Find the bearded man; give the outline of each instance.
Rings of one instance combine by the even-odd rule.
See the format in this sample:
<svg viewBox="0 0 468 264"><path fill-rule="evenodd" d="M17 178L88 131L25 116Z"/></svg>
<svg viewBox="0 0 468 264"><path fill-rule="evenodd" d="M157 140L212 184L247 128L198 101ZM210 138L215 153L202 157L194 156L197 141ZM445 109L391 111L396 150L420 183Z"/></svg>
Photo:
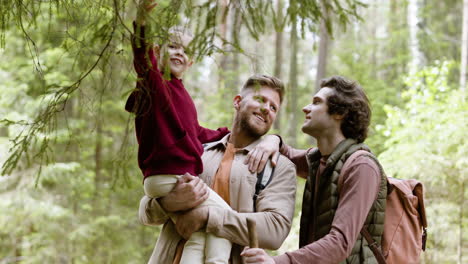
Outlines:
<svg viewBox="0 0 468 264"><path fill-rule="evenodd" d="M243 87L241 93L235 96L233 103L235 114L231 130L232 132L219 141L206 144L203 159L204 172L197 177L186 175L180 179L177 185L168 195L158 199L143 197L140 204L140 220L144 225L164 225L149 263L168 264L177 263L185 239L189 238L192 233L202 229L219 237L225 238L233 242L230 263L237 264L244 263L240 254L243 248L249 244L249 237L247 225L247 218L253 219L257 224L258 242L260 247L270 249L278 249L290 231L295 207L296 173L294 164L283 156L279 156L275 165L268 184L257 194L255 194L258 176L256 171L252 173L246 164L248 154L253 157L258 156L255 147L270 129L275 120L283 98L284 86L280 80L274 77L265 75L256 75L249 78ZM214 190L231 206L232 210L215 207L204 207L190 210L206 198L206 187L202 180ZM169 220L167 213L178 214L176 226ZM260 157L258 164L266 161L267 157ZM271 134L269 137L278 138Z"/></svg>

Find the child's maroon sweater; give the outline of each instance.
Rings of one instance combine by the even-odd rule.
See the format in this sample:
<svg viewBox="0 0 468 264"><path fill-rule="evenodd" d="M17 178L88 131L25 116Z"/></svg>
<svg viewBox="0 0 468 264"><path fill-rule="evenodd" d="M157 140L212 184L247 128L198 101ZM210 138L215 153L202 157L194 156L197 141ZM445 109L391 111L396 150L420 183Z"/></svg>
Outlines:
<svg viewBox="0 0 468 264"><path fill-rule="evenodd" d="M127 111L136 113L135 123L137 140L139 144L138 155L139 166L145 178L152 175L163 174L180 174L189 173L193 175L199 175L203 170L201 156L203 152L202 144L220 139L229 132L227 128L221 128L214 130L204 128L199 125L195 106L191 97L184 87L182 81L172 76L170 81L165 80L157 65L157 60L152 48L149 48L145 40L145 28L140 26L140 35L135 34L132 40L132 44L134 56L134 66L138 76L137 88L129 97L125 107ZM134 23L135 33L138 26Z"/></svg>

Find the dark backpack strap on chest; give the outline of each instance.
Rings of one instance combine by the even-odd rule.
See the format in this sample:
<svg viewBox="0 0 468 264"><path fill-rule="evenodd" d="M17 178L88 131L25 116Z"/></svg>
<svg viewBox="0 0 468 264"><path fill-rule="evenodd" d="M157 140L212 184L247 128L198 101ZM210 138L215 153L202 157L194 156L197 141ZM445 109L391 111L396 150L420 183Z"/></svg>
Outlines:
<svg viewBox="0 0 468 264"><path fill-rule="evenodd" d="M271 182L274 171L275 168L271 166L271 162L269 161L268 161L265 167L261 172L257 174L257 181L255 187L255 192L253 198L253 208L255 213L257 211L256 204L257 198L259 194L262 190L266 188L267 185Z"/></svg>
<svg viewBox="0 0 468 264"><path fill-rule="evenodd" d="M275 168L271 165L271 161L268 161L265 166L265 167L261 172L257 174L257 180L255 186L255 192L253 196L253 209L255 213L256 211L256 204L257 198L261 191L265 189L266 187L271 181L273 177L274 170ZM211 142L209 143L202 144L204 151L205 151L211 147L219 143L220 142Z"/></svg>

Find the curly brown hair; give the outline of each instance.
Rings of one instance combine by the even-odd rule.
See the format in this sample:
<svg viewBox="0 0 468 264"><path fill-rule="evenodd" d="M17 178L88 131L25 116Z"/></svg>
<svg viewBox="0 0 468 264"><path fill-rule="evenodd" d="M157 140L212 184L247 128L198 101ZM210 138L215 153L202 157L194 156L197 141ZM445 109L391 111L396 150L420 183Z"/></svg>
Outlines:
<svg viewBox="0 0 468 264"><path fill-rule="evenodd" d="M326 87L331 88L335 91L327 98L328 114L334 114L343 115L343 121L341 125L341 131L345 137L355 139L359 143L363 142L367 137L367 136L371 118L371 110L369 101L361 86L355 81L349 80L341 76L333 76L322 80L320 86L321 88Z"/></svg>

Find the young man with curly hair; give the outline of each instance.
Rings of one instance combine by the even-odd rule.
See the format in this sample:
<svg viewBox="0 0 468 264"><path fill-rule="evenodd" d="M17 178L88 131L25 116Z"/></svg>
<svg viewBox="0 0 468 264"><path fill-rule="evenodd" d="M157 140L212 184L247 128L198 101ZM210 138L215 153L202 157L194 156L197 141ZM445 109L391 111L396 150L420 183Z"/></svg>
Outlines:
<svg viewBox="0 0 468 264"><path fill-rule="evenodd" d="M282 143L281 153L287 156L297 165L297 174L307 180L304 192L300 228L300 249L271 258L261 249L252 249L246 248L242 254L245 258L245 263L378 263L361 231L366 229L375 241L380 242L383 231L386 192L386 179L378 162L362 142L366 139L371 116L371 111L367 97L359 84L339 76L335 76L322 81L321 88L313 97L311 103L303 108L305 120L301 130L316 139L318 147L305 150L297 150ZM272 137L271 146L278 145L278 140Z"/></svg>

